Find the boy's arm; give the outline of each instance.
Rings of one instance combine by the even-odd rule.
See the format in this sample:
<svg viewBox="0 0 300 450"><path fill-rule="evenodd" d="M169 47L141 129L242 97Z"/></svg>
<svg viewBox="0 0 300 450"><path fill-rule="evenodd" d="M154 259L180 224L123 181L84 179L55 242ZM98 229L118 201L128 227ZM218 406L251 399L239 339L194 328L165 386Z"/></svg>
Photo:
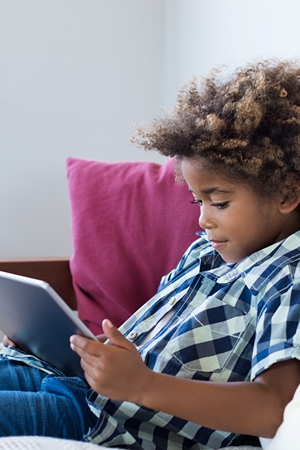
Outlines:
<svg viewBox="0 0 300 450"><path fill-rule="evenodd" d="M202 425L214 429L269 438L273 437L283 418L283 412L286 405L291 400L296 389L300 382L300 362L296 360L288 360L274 365L260 375L252 382L244 382L218 383L183 379L153 372L143 362L134 345L121 335L117 329L111 325L109 321L104 321L103 326L105 333L113 345L108 346L76 336L71 337L71 347L82 357L82 365L88 382L94 390L114 400L133 402L158 411L162 411Z"/></svg>
<svg viewBox="0 0 300 450"><path fill-rule="evenodd" d="M210 428L242 434L246 434L268 438L273 438L282 421L284 409L291 399L300 382L300 362L296 360L289 360L281 363L277 363L258 377L252 382L242 382L220 383L206 382L182 379L160 374L155 374L149 379L151 383L149 388L139 394L141 398L136 398L135 402L140 403L147 407L163 411Z"/></svg>

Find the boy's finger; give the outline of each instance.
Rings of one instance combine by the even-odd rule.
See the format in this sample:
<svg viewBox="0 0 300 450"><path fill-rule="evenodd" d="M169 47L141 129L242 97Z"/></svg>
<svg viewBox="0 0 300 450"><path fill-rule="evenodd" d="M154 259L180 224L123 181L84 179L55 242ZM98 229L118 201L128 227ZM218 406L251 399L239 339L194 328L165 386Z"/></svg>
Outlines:
<svg viewBox="0 0 300 450"><path fill-rule="evenodd" d="M111 344L115 345L119 347L128 348L132 345L108 319L104 319L102 323L102 327L105 334L111 343Z"/></svg>
<svg viewBox="0 0 300 450"><path fill-rule="evenodd" d="M5 335L3 336L3 340L2 340L4 345L12 347L16 347L16 344Z"/></svg>

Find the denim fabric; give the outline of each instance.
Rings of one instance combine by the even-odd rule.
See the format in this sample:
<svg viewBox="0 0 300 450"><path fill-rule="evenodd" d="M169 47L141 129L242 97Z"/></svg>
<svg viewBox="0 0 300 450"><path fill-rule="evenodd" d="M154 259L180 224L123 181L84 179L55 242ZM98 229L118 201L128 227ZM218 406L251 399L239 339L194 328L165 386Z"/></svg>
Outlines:
<svg viewBox="0 0 300 450"><path fill-rule="evenodd" d="M83 436L95 425L96 417L90 410L86 402L86 394L88 387L85 381L79 378L72 378L50 375L38 369L30 367L18 361L13 361L1 356L0 361L0 436L39 435L79 440L83 440Z"/></svg>

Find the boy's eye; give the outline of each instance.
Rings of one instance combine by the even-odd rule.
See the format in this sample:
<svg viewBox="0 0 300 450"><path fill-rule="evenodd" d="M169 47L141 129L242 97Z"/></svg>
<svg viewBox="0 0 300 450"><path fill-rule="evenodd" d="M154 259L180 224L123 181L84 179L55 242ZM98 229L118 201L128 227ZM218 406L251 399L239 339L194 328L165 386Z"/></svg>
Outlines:
<svg viewBox="0 0 300 450"><path fill-rule="evenodd" d="M202 200L194 199L190 202L193 204L200 204L198 205L202 206Z"/></svg>
<svg viewBox="0 0 300 450"><path fill-rule="evenodd" d="M227 201L225 202L216 203L214 202L210 203L210 206L216 207L218 209L224 209L228 206L229 202ZM201 206L203 205L203 201L198 199L195 199L190 202L193 204L199 204L199 206Z"/></svg>
<svg viewBox="0 0 300 450"><path fill-rule="evenodd" d="M219 209L225 209L228 205L229 202L227 200L226 202L216 203L211 203L211 206L213 206Z"/></svg>

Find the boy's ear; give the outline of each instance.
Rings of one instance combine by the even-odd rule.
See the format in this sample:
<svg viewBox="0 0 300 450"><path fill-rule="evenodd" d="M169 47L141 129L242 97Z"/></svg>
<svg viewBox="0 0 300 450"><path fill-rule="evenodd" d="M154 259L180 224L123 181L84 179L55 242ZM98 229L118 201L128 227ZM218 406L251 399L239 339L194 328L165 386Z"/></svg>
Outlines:
<svg viewBox="0 0 300 450"><path fill-rule="evenodd" d="M292 201L290 200L286 200L281 202L279 206L279 211L283 214L287 214L293 211L297 208L300 203L300 197Z"/></svg>

